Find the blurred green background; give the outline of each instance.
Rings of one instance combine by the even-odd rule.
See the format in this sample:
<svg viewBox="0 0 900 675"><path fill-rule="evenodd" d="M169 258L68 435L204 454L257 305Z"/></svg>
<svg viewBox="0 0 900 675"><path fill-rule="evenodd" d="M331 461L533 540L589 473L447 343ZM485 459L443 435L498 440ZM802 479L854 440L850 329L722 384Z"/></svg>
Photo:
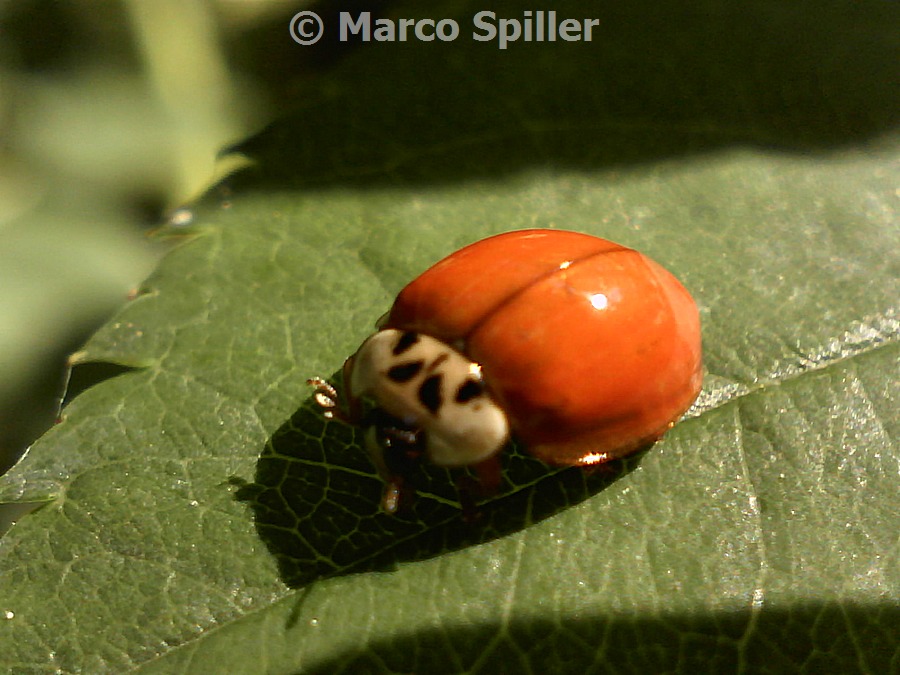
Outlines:
<svg viewBox="0 0 900 675"><path fill-rule="evenodd" d="M330 58L325 47L311 56L295 50L253 50L252 44L283 45L285 41L258 37L284 32L288 17L304 4L261 1L19 0L0 3L0 290L0 474L55 420L68 376L67 359L150 271L167 246L147 235L165 218L181 215L177 209L234 168L233 162L217 158L221 150L262 127L290 98L297 81L317 72ZM76 371L75 391L115 370L94 366ZM7 517L0 515L0 532Z"/></svg>

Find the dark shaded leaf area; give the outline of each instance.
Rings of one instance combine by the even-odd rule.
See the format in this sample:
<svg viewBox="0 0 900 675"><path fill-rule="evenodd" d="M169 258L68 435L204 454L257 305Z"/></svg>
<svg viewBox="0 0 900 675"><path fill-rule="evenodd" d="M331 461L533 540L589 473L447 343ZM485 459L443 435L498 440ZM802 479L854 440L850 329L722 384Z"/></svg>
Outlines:
<svg viewBox="0 0 900 675"><path fill-rule="evenodd" d="M456 20L462 33L454 43L372 42L357 45L366 56L340 75L334 88L321 93L302 82L297 114L240 148L265 162L244 180L272 187L322 186L337 183L362 186L443 182L512 174L536 165L585 170L638 163L737 146L752 146L802 152L828 150L876 137L895 128L900 108L900 61L894 36L900 17L895 3L871 2L849 6L843 2L671 4L645 0L635 3L554 2L558 17L597 17L591 42L514 42L501 51L495 42L473 42L473 16L484 8L476 2L457 3L450 11L435 6L436 14ZM490 6L498 18L524 18L522 3L506 1ZM285 24L276 21L272 34L281 33Z"/></svg>
<svg viewBox="0 0 900 675"><path fill-rule="evenodd" d="M895 673L900 608L893 604L866 606L810 603L785 610L741 611L714 614L645 616L612 615L558 621L544 620L512 621L509 625L464 627L423 632L390 639L306 671L320 675L352 673L443 672L514 673L527 669L533 672L582 672L591 663L602 672L704 674L740 673ZM599 640L611 646L598 659L597 648ZM469 646L460 650L448 650L447 644ZM867 646L863 653L856 649L856 639Z"/></svg>
<svg viewBox="0 0 900 675"><path fill-rule="evenodd" d="M336 574L389 569L398 563L420 560L500 537L539 521L591 496L638 465L639 455L588 471L581 469L554 469L510 446L503 457L504 483L498 494L479 504L476 522L466 522L458 502L456 479L461 474L420 463L410 479L418 494L398 515L380 512L383 483L362 448L362 431L337 422L327 422L313 402L307 402L273 435L260 454L255 482L242 485L235 496L252 507L259 534L279 563L283 581L292 587L302 586L315 579Z"/></svg>

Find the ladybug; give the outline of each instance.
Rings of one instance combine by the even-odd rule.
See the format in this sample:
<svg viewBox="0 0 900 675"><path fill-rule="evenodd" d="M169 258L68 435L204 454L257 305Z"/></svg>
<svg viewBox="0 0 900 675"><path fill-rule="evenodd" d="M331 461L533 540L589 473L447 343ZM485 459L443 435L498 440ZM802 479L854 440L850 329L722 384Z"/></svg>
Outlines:
<svg viewBox="0 0 900 675"><path fill-rule="evenodd" d="M406 497L405 477L420 458L447 468L474 467L485 493L494 491L500 482L498 455L512 434L543 462L558 466L596 466L654 444L679 419L697 397L703 381L699 313L691 295L669 271L637 251L591 235L570 231L529 229L492 236L465 247L435 264L404 288L372 334L345 363L343 373L346 409L340 409L336 389L318 377L309 380L326 415L366 427L366 446L387 485L383 507L394 513Z"/></svg>

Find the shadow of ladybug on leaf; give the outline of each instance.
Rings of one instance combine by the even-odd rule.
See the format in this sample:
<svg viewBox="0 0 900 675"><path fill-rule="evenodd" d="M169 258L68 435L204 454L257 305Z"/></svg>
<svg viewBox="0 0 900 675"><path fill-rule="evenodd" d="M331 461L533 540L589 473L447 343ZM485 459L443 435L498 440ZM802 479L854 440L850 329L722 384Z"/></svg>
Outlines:
<svg viewBox="0 0 900 675"><path fill-rule="evenodd" d="M241 485L235 497L251 506L258 533L278 563L283 582L292 587L300 587L319 578L351 573L389 570L399 563L426 559L511 534L551 516L594 495L637 466L641 454L606 464L601 470L588 471L578 468L554 469L510 446L502 454L502 484L496 495L477 504L478 519L468 523L458 499L454 472L419 462L407 477L416 494L394 515L383 512L381 505L384 482L363 447L364 430L324 419L320 408L312 397L268 440L259 457L254 483Z"/></svg>

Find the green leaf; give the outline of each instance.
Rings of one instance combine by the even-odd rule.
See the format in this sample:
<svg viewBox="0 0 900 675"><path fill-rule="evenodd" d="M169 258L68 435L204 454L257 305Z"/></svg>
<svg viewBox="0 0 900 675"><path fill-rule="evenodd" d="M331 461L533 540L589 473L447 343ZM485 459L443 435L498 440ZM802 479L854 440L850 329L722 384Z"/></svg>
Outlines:
<svg viewBox="0 0 900 675"><path fill-rule="evenodd" d="M518 43L503 51L467 37L474 3L450 3L428 10L465 26L456 43L368 44L308 90L304 108L243 148L259 165L195 208L188 241L169 254L135 299L90 341L82 358L134 368L83 393L66 408L64 417L0 483L0 500L47 501L0 540L0 665L13 672L443 672L731 671L888 672L900 656L897 488L898 228L897 143L884 133L896 118L895 7L880 3L820 5L776 6L709 10L556 4L560 16L601 16L593 43ZM661 443L610 474L553 471L517 451L506 458L507 485L475 526L462 523L448 476L427 472L413 513L395 519L377 512L381 485L359 445L358 433L316 413L305 378L336 373L406 281L461 245L493 233L524 227L563 227L589 232L641 249L679 276L701 305L708 377L698 406ZM522 16L505 4L498 16Z"/></svg>
<svg viewBox="0 0 900 675"><path fill-rule="evenodd" d="M62 366L68 353L79 346L89 333L122 302L130 287L151 270L156 259L144 239L122 228L122 214L82 195L61 198L59 187L37 183L54 196L28 212L7 220L0 214L0 395L0 472L8 468L26 445L52 424L59 410L59 398L64 385ZM0 531L4 530L4 518L0 515Z"/></svg>

